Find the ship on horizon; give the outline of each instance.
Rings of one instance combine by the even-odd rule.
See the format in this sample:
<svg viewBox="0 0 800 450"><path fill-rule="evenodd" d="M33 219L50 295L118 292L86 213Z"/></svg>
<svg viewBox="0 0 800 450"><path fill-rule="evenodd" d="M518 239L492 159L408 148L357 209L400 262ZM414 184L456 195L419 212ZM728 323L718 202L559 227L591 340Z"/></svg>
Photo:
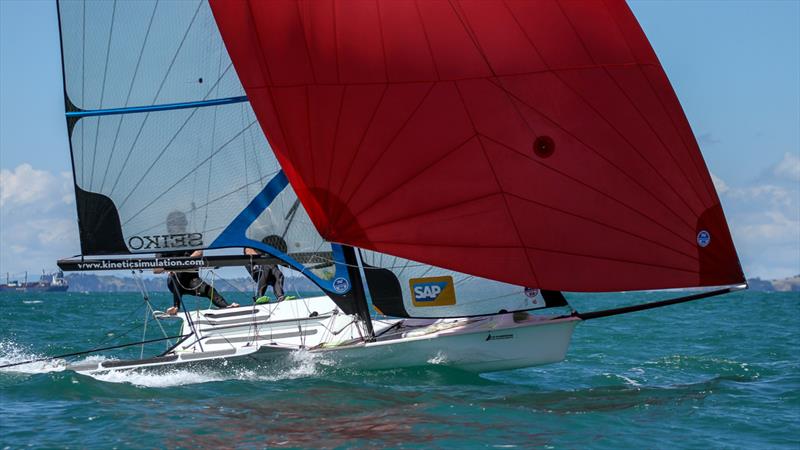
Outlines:
<svg viewBox="0 0 800 450"><path fill-rule="evenodd" d="M20 282L16 280L11 280L10 275L6 273L6 284L0 284L0 292L8 292L12 291L19 292L64 292L68 290L69 286L68 282L64 277L63 271L59 270L57 272L47 273L43 270L41 275L38 281L27 282L28 275L25 271L24 281Z"/></svg>

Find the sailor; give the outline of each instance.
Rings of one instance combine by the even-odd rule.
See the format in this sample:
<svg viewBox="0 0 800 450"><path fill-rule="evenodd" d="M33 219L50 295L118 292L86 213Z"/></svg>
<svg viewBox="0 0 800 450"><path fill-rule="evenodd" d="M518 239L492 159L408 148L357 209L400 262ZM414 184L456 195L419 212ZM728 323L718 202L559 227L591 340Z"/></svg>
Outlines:
<svg viewBox="0 0 800 450"><path fill-rule="evenodd" d="M245 266L252 278L257 284L257 303L265 296L268 286L272 286L277 301L279 302L285 299L285 294L283 288L284 276L278 266L273 264L254 264L250 263ZM288 250L285 242L282 238L272 235L262 239L262 242L271 246L284 253ZM265 254L257 249L249 248L244 248L244 254L250 256L262 256Z"/></svg>
<svg viewBox="0 0 800 450"><path fill-rule="evenodd" d="M217 308L239 307L237 303L228 304L219 292L199 277L199 268L179 271L168 271L168 289L173 295L173 306L166 310L166 314L176 315L180 307L182 296L186 294L209 298ZM179 211L171 211L167 217L167 230L169 235L186 233L188 221L184 213ZM193 252L172 253L168 256L175 256L196 258L204 255L200 249ZM164 269L154 269L154 273L163 273Z"/></svg>

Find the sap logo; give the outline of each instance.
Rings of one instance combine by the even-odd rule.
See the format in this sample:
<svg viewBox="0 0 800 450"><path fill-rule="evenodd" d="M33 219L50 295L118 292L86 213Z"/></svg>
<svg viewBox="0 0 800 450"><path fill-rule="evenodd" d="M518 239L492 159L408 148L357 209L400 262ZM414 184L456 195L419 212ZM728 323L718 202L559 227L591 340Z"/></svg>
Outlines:
<svg viewBox="0 0 800 450"><path fill-rule="evenodd" d="M447 283L434 283L420 284L415 286L414 289L415 297L417 301L425 302L428 301L435 301L445 287Z"/></svg>
<svg viewBox="0 0 800 450"><path fill-rule="evenodd" d="M409 281L413 306L429 307L427 306L441 306L456 305L456 300L454 286L452 277L448 276L441 277L433 277L410 279Z"/></svg>

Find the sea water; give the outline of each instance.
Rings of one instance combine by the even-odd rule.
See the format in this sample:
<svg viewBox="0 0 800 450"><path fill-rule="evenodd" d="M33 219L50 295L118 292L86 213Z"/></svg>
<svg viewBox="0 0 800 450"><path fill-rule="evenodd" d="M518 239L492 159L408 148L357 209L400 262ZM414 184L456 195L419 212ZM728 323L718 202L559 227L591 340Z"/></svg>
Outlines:
<svg viewBox="0 0 800 450"><path fill-rule="evenodd" d="M545 366L479 375L434 365L422 368L375 371L354 371L306 353L298 353L280 366L155 370L88 376L65 370L58 360L0 369L0 448L36 447L81 448L203 447L208 448L335 448L364 447L421 448L795 448L800 444L800 293L743 292L696 302L579 323L565 362ZM144 334L145 304L138 294L80 293L0 293L0 365L162 336L162 331L151 319ZM569 296L576 308L585 311L637 303L679 294L628 293L624 294ZM76 361L127 358L158 354L166 343L155 343L71 359ZM153 294L153 307L164 310L172 302L167 294ZM165 333L178 334L176 322L165 322Z"/></svg>

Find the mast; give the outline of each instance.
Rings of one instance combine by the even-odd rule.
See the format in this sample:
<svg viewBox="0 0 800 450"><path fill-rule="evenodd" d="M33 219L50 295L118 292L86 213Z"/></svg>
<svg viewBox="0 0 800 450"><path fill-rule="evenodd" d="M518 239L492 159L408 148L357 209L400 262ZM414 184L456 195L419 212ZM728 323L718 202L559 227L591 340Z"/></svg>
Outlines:
<svg viewBox="0 0 800 450"><path fill-rule="evenodd" d="M365 293L363 281L360 272L360 267L356 257L354 248L350 246L342 246L345 263L347 267L348 273L352 286L352 291L356 312L360 318L364 321L368 334L368 340L374 339L374 332L370 312Z"/></svg>

